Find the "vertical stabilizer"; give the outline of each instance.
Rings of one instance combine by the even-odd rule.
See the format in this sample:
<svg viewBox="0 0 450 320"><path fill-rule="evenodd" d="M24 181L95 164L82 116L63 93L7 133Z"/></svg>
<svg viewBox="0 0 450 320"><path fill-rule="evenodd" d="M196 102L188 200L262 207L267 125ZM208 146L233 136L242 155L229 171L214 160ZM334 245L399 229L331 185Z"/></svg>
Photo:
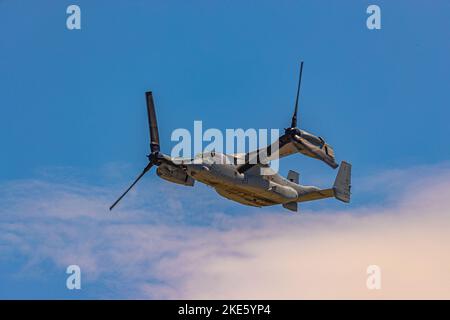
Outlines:
<svg viewBox="0 0 450 320"><path fill-rule="evenodd" d="M287 178L288 180L297 184L299 184L299 173L296 172L292 170L291 169L288 173Z"/></svg>
<svg viewBox="0 0 450 320"><path fill-rule="evenodd" d="M282 204L283 207L291 211L296 212L298 211L298 203L294 201L292 202L290 202Z"/></svg>
<svg viewBox="0 0 450 320"><path fill-rule="evenodd" d="M350 198L351 194L350 190L351 188L351 164L344 161L342 161L335 181L333 186L334 196L339 200L347 203L350 202Z"/></svg>

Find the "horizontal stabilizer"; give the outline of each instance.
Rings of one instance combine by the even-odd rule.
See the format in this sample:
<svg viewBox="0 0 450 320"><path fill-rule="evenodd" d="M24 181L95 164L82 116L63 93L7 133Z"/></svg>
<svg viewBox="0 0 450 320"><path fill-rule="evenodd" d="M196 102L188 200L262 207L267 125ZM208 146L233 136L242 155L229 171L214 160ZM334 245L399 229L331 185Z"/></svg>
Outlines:
<svg viewBox="0 0 450 320"><path fill-rule="evenodd" d="M307 192L303 194L299 197L298 202L312 201L327 198L334 197L339 200L347 203L350 202L350 196L351 194L350 190L351 186L351 164L344 161L342 161L337 175L334 184L332 188L324 189L316 189L312 191Z"/></svg>

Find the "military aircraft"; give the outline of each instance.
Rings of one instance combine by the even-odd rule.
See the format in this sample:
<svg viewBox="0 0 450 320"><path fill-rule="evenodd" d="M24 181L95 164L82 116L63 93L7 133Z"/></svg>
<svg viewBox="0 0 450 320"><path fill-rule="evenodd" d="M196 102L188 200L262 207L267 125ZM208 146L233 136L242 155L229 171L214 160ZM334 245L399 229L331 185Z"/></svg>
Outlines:
<svg viewBox="0 0 450 320"><path fill-rule="evenodd" d="M256 207L269 206L281 204L285 208L292 211L298 211L298 203L332 197L345 202L350 202L350 195L351 165L345 161L341 162L334 184L331 188L322 189L318 187L299 185L299 173L291 170L285 178L272 170L269 165L269 161L296 153L301 153L310 157L321 160L333 168L337 168L333 150L323 139L297 128L298 101L302 76L303 62L301 62L295 107L290 127L285 129L285 133L274 143L266 147L243 154L225 154L213 151L201 153L195 158L202 158L200 162L189 159L184 160L176 159L162 153L160 147L158 128L152 92L146 92L146 98L150 138L150 149L151 153L147 156L149 161L147 165L127 190L110 207L111 211L117 204L140 179L154 166L158 167L156 172L159 177L171 182L187 186L193 186L196 180L214 188L219 195L242 204Z"/></svg>

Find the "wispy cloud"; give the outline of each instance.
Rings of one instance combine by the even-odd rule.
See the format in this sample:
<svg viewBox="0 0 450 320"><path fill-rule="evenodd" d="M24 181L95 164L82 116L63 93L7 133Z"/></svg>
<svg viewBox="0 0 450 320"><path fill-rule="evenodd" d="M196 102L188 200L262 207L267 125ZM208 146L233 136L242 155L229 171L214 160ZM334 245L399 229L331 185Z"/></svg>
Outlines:
<svg viewBox="0 0 450 320"><path fill-rule="evenodd" d="M115 213L109 213L107 209L117 190L78 183L59 183L40 180L13 181L0 186L0 249L3 260L17 253L27 258L27 266L39 267L48 259L59 269L71 264L79 264L83 271L84 279L93 286L102 284L106 289L98 293L98 297L129 298L450 298L450 210L450 171L447 165L397 171L396 184L389 189L396 199L387 206L346 207L342 210L305 211L294 215L280 208L248 209L216 198L212 192L189 190L163 183L143 183ZM373 264L380 265L382 272L382 289L374 291L366 288L366 267ZM381 189L390 176L383 173L368 186Z"/></svg>

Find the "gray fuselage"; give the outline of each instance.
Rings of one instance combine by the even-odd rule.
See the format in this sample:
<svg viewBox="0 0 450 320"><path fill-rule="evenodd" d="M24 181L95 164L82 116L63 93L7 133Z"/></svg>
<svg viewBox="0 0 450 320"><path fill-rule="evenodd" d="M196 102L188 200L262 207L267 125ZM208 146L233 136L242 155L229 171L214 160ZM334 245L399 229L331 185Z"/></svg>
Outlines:
<svg viewBox="0 0 450 320"><path fill-rule="evenodd" d="M319 188L310 186L302 186L285 178L273 171L270 167L258 165L244 173L237 172L238 165L235 163L236 157L215 152L210 153L205 153L198 157L191 164L185 164L186 172L189 176L198 181L213 187L219 195L234 201L247 205L258 207L302 201L301 198L309 193L319 191Z"/></svg>

